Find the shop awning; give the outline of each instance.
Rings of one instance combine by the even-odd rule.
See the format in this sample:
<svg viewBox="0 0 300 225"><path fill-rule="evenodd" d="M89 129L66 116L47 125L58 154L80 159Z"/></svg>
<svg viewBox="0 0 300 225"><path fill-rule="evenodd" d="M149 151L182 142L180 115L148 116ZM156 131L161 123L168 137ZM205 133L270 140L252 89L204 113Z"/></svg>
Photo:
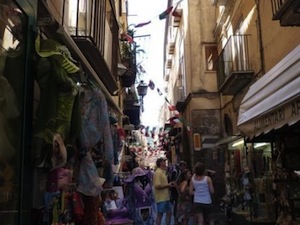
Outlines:
<svg viewBox="0 0 300 225"><path fill-rule="evenodd" d="M237 125L242 134L251 139L254 137L264 133L267 133L274 129L277 129L287 124L291 125L300 120L300 45L299 45L268 72L251 86L241 103L239 113L238 121Z"/></svg>

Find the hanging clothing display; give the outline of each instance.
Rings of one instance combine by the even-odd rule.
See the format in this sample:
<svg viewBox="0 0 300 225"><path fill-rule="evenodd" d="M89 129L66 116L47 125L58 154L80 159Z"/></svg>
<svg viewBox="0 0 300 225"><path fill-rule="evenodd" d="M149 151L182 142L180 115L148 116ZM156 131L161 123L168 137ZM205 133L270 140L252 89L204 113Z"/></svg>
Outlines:
<svg viewBox="0 0 300 225"><path fill-rule="evenodd" d="M76 66L67 49L52 39L42 40L37 37L36 42L36 51L39 57L37 61L36 68L37 99L38 105L35 115L33 157L35 166L49 168L47 183L47 188L44 193L45 199L45 211L43 217L44 224L57 223L68 223L72 221L76 221L83 225L88 224L97 224L99 207L98 199L103 185L93 159L95 155L103 158L103 176L106 181L112 183L113 179L112 167L114 150L111 126L106 98L98 87L90 82L83 84L78 77L82 71ZM68 166L74 169L74 173L68 173ZM72 180L68 175L73 174Z"/></svg>
<svg viewBox="0 0 300 225"><path fill-rule="evenodd" d="M108 108L106 99L100 89L93 86L86 87L82 86L80 89L80 96L81 118L81 123L82 127L80 135L80 151L83 155L92 148L96 146L100 146L97 150L97 155L101 155L103 158L103 166L104 172L103 176L106 180L106 182L112 184L113 180L112 162L114 157L113 154L114 150L109 118Z"/></svg>
<svg viewBox="0 0 300 225"><path fill-rule="evenodd" d="M96 168L91 156L89 152L88 152L84 158L81 161L78 179L78 184L77 191L78 191L87 196L91 196L95 197L99 195L102 189L102 185Z"/></svg>
<svg viewBox="0 0 300 225"><path fill-rule="evenodd" d="M59 133L65 141L71 139L70 134L76 135L79 131L81 126L79 122L80 120L80 116L79 111L74 110L75 106L73 106L79 102L75 102L78 91L77 85L71 77L72 73L78 72L79 68L72 63L67 49L55 41L50 39L42 40L38 36L35 43L36 51L40 57L37 61L36 68L36 79L40 94L39 102L36 113L36 119L34 124L33 157L33 162L35 166L42 167L51 167L50 162L52 137L54 133ZM72 140L77 138L73 136Z"/></svg>
<svg viewBox="0 0 300 225"><path fill-rule="evenodd" d="M82 121L82 129L80 135L81 151L85 152L89 150L96 145L100 140L103 144L103 148L106 160L112 161L113 155L113 145L111 133L109 117L107 103L105 97L99 89L95 87L80 87L80 101Z"/></svg>

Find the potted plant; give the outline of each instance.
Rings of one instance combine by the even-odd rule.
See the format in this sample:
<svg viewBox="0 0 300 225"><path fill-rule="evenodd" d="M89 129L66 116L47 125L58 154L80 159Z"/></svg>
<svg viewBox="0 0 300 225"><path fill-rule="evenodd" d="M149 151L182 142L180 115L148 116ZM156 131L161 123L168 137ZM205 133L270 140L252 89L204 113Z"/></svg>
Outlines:
<svg viewBox="0 0 300 225"><path fill-rule="evenodd" d="M137 73L139 73L137 66L136 59L136 55L141 53L145 53L146 52L137 45L133 40L134 30L128 30L127 33L132 39L130 40L126 39L122 39L121 42L120 46L121 54L121 62L127 69L127 70L121 77L121 82L123 87L129 87L134 84L136 79Z"/></svg>
<svg viewBox="0 0 300 225"><path fill-rule="evenodd" d="M133 59L133 52L132 48L131 43L130 43L127 41L122 41L121 44L121 61L124 66L128 68L129 68L131 67L131 63Z"/></svg>
<svg viewBox="0 0 300 225"><path fill-rule="evenodd" d="M121 82L123 87L130 87L135 83L136 75L136 71L132 69L127 69L127 70L120 78Z"/></svg>

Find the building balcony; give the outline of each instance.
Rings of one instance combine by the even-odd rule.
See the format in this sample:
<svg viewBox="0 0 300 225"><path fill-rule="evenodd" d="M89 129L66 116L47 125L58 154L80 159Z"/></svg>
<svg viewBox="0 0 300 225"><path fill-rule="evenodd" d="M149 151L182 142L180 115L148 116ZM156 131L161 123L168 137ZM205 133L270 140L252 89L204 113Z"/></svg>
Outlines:
<svg viewBox="0 0 300 225"><path fill-rule="evenodd" d="M179 112L183 112L185 110L186 104L186 97L185 90L183 86L178 86L180 87L175 87L174 94L174 100L176 108Z"/></svg>
<svg viewBox="0 0 300 225"><path fill-rule="evenodd" d="M124 105L124 109L123 111L124 115L128 116L130 121L130 124L132 124L136 127L140 126L141 120L140 121L141 111L141 107L138 105L134 105L130 106L126 106L126 108Z"/></svg>
<svg viewBox="0 0 300 225"><path fill-rule="evenodd" d="M126 96L123 101L124 106L125 110L127 108L129 108L133 106L138 106L139 104L139 103L138 99L133 98L129 97Z"/></svg>
<svg viewBox="0 0 300 225"><path fill-rule="evenodd" d="M166 73L164 77L164 81L168 82L170 77L169 73Z"/></svg>
<svg viewBox="0 0 300 225"><path fill-rule="evenodd" d="M55 7L61 16L61 20L58 21L59 25L63 26L72 38L91 65L111 95L114 95L118 89L116 79L117 81L117 76L119 49L119 34L118 32L119 28L114 9L115 3L111 0L101 0L97 1L89 0L67 0L58 4L62 7ZM47 1L49 6L51 2L55 6L57 1Z"/></svg>
<svg viewBox="0 0 300 225"><path fill-rule="evenodd" d="M136 70L136 44L135 42L121 41L120 45L121 55L121 63L127 68L132 70Z"/></svg>
<svg viewBox="0 0 300 225"><path fill-rule="evenodd" d="M120 77L122 87L130 87L135 83L137 71L136 60L136 44L135 42L121 41L120 47L121 49L121 62L127 69L125 73Z"/></svg>
<svg viewBox="0 0 300 225"><path fill-rule="evenodd" d="M168 46L168 52L170 55L174 54L175 48L175 42L170 42Z"/></svg>
<svg viewBox="0 0 300 225"><path fill-rule="evenodd" d="M298 0L271 0L272 6L273 20L280 20L281 27L282 26L300 26L300 1Z"/></svg>
<svg viewBox="0 0 300 225"><path fill-rule="evenodd" d="M128 69L121 77L120 75L120 79L122 87L131 87L134 83L135 85L136 75L136 71L134 70Z"/></svg>
<svg viewBox="0 0 300 225"><path fill-rule="evenodd" d="M232 35L229 39L222 51L217 60L217 72L218 88L219 92L225 95L235 95L239 92L249 84L253 78L254 71L251 68L249 57L248 40L248 35Z"/></svg>
<svg viewBox="0 0 300 225"><path fill-rule="evenodd" d="M139 104L139 97L137 91L135 87L132 87L124 89L123 96L123 102L124 108L134 106L138 106Z"/></svg>
<svg viewBox="0 0 300 225"><path fill-rule="evenodd" d="M173 27L179 27L180 25L180 24L182 17L182 9L175 9L173 13L172 14L172 23Z"/></svg>
<svg viewBox="0 0 300 225"><path fill-rule="evenodd" d="M171 69L172 67L172 59L168 59L166 62L166 67L167 69Z"/></svg>

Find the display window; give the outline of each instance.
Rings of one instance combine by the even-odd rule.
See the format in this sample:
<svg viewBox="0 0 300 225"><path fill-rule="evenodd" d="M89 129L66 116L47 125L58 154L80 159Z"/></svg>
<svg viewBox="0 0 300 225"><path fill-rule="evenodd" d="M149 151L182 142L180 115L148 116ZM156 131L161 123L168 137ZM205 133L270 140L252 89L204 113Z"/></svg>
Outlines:
<svg viewBox="0 0 300 225"><path fill-rule="evenodd" d="M27 17L20 8L14 1L0 0L0 220L2 225L11 224L18 224L17 220L20 204L21 173L23 172L21 168L22 148L22 140L23 126L22 117L24 109L24 100L25 70L25 50L27 21Z"/></svg>
<svg viewBox="0 0 300 225"><path fill-rule="evenodd" d="M264 142L254 143L247 143L242 139L228 144L228 149L226 157L225 176L227 199L230 195L232 209L235 214L242 215L247 221L262 222L268 222L275 221L275 203L272 188L273 179L272 164L272 147L271 143Z"/></svg>

